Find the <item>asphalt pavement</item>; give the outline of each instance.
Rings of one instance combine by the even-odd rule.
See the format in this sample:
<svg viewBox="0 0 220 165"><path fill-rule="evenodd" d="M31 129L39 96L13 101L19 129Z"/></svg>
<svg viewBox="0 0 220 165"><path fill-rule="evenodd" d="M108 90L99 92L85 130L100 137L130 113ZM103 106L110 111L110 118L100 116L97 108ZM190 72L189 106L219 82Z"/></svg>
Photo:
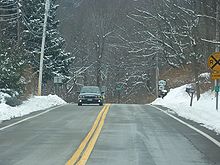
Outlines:
<svg viewBox="0 0 220 165"><path fill-rule="evenodd" d="M19 124L6 129L0 131L0 165L64 165L71 156L75 149L77 148L81 141L89 130L97 115L102 107L96 106L88 106L78 107L77 105L69 104L53 110L47 113ZM18 121L18 119L14 119L14 121L7 121L8 125ZM5 126L5 122L1 123ZM30 117L30 115L25 117ZM19 119L22 120L23 118Z"/></svg>
<svg viewBox="0 0 220 165"><path fill-rule="evenodd" d="M102 132L88 161L87 165L215 165L220 165L220 148L200 134L175 120L166 114L148 105L112 105L106 119L106 122L102 130Z"/></svg>
<svg viewBox="0 0 220 165"><path fill-rule="evenodd" d="M97 135L97 140L94 141L94 148L91 147L92 152L87 161L87 165L220 165L220 148L215 144L202 135L172 118L166 114L149 105L112 104L105 118L103 118L104 123L99 134L95 132L92 136ZM30 119L0 131L0 165L64 165L72 156L88 133L103 108L102 106L97 106L89 105L80 107L74 104L68 104L41 115ZM35 113L24 117L1 123L0 128L22 120L37 114ZM198 124L194 124L196 128L201 130L218 140L219 136L212 132L206 131ZM185 121L192 125L194 122ZM100 125L101 119L97 124ZM88 144L84 146L88 148Z"/></svg>

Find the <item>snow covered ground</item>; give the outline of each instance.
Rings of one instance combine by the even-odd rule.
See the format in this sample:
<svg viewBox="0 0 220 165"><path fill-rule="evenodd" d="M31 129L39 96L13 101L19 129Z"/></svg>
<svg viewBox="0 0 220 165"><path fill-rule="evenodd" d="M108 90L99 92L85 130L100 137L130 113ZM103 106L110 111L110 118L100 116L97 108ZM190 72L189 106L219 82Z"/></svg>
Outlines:
<svg viewBox="0 0 220 165"><path fill-rule="evenodd" d="M1 98L3 103L0 104L0 122L4 120L8 120L15 117L20 117L28 114L32 112L42 110L47 108L52 107L56 105L65 104L66 102L62 100L62 99L55 95L41 96L35 96L24 102L23 103L22 105L16 107L12 107L4 103L3 99L2 98L7 95L0 92L0 100Z"/></svg>
<svg viewBox="0 0 220 165"><path fill-rule="evenodd" d="M178 115L183 117L187 119L189 119L201 124L202 125L217 132L218 133L220 133L220 104L219 107L219 111L216 111L216 103L215 92L213 92L209 91L201 95L201 97L199 101L196 100L196 97L194 97L192 107L190 107L190 96L189 96L186 91L185 93L186 85L173 89L171 89L169 93L164 98L164 99L160 98L156 99L152 104L158 105L162 105L171 109L177 113Z"/></svg>

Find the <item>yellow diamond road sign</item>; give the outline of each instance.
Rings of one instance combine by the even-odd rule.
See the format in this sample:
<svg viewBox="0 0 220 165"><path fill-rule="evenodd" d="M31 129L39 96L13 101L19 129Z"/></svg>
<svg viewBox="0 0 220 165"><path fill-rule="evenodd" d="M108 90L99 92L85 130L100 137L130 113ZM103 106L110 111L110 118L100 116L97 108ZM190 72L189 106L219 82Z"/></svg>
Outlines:
<svg viewBox="0 0 220 165"><path fill-rule="evenodd" d="M211 54L208 59L208 65L211 70L216 71L220 71L220 52L216 52L212 54Z"/></svg>

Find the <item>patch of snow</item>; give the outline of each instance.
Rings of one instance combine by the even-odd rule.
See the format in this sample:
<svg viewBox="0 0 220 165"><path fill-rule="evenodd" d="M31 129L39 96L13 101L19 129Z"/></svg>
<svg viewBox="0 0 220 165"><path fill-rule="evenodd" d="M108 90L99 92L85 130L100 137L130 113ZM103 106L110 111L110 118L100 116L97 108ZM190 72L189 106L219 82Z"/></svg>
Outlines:
<svg viewBox="0 0 220 165"><path fill-rule="evenodd" d="M14 107L12 107L4 103L4 102L0 104L0 121L7 120L9 120L16 117L20 117L31 113L31 112L43 110L57 105L65 104L66 102L57 96L55 95L49 95L47 96L35 96L26 101L24 101L22 105ZM1 92L0 94L1 95ZM0 97L1 99L1 96Z"/></svg>
<svg viewBox="0 0 220 165"><path fill-rule="evenodd" d="M5 98L8 97L12 97L10 95L2 92L0 92L0 104L3 103L5 103Z"/></svg>
<svg viewBox="0 0 220 165"><path fill-rule="evenodd" d="M205 72L205 73L200 74L199 77L203 77L209 79L210 77L210 73Z"/></svg>
<svg viewBox="0 0 220 165"><path fill-rule="evenodd" d="M190 103L190 97L185 90L187 86L188 85L183 85L183 86L173 89L171 89L169 93L163 98L165 99L159 98L152 102L152 104L158 105L162 105L171 109L175 112L180 116L194 121L201 124L202 125L209 129L211 129L217 132L218 133L220 133L220 109L218 112L216 109L216 104L215 93L211 91L209 91L201 95L201 97L198 102L195 95L194 99L193 97L193 103L191 108Z"/></svg>

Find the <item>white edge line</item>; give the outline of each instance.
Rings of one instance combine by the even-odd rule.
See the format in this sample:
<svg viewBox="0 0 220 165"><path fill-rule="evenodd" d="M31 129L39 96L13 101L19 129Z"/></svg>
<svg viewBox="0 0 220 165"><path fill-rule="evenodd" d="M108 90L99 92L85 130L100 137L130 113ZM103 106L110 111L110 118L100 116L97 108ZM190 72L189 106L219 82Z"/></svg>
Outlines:
<svg viewBox="0 0 220 165"><path fill-rule="evenodd" d="M196 128L189 124L176 117L161 109L153 105L149 105L159 110L168 115L172 118L178 121L183 124L192 129L206 138L212 142L219 147L220 147L220 142L213 138L209 135Z"/></svg>
<svg viewBox="0 0 220 165"><path fill-rule="evenodd" d="M4 130L13 126L17 125L21 123L29 120L42 115L51 111L57 108L64 106L63 104L58 106L57 106L49 109L38 114L33 116L28 117L19 121L14 123L1 128L0 127L0 131Z"/></svg>

